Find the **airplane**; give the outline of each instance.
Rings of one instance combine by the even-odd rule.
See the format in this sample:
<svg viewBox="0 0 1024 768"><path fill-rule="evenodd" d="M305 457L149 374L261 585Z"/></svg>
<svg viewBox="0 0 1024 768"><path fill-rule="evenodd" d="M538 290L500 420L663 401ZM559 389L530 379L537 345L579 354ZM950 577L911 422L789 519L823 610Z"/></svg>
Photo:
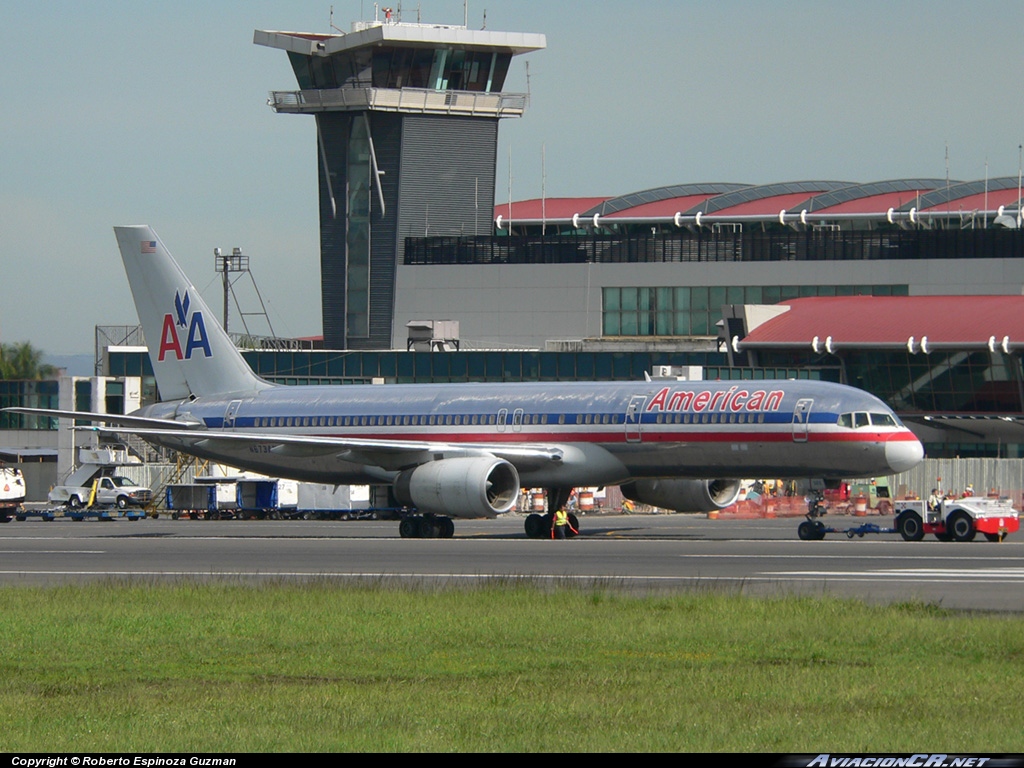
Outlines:
<svg viewBox="0 0 1024 768"><path fill-rule="evenodd" d="M880 399L847 385L807 380L405 384L326 386L283 386L264 381L253 372L153 229L143 225L114 227L162 400L126 415L9 407L12 412L105 422L109 431L135 433L151 443L220 463L273 476L320 483L388 485L395 501L411 510L399 523L401 537L452 537L455 518L491 518L515 508L522 486L548 489L548 513L527 516L526 534L535 538L549 533L553 512L565 506L574 487L621 485L626 498L675 511L712 511L734 503L744 477L835 479L900 473L923 459L923 446Z"/></svg>

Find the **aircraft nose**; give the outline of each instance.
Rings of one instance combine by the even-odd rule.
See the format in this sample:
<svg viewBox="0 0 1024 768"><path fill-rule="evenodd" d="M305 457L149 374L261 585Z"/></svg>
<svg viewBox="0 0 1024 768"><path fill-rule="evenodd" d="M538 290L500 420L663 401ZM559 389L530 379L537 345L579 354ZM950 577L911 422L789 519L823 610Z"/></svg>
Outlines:
<svg viewBox="0 0 1024 768"><path fill-rule="evenodd" d="M909 432L905 435L894 436L886 442L885 451L886 461L894 473L900 473L913 468L923 460L924 454L923 445Z"/></svg>

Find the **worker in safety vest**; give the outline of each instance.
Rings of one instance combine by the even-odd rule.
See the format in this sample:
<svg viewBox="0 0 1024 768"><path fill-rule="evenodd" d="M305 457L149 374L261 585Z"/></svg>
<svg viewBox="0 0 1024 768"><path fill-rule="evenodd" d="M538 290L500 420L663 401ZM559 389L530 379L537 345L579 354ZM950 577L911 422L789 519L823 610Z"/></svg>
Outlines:
<svg viewBox="0 0 1024 768"><path fill-rule="evenodd" d="M578 534L577 530L573 528L569 520L568 513L563 509L559 509L552 515L552 539L565 539L567 530L571 530L574 534Z"/></svg>

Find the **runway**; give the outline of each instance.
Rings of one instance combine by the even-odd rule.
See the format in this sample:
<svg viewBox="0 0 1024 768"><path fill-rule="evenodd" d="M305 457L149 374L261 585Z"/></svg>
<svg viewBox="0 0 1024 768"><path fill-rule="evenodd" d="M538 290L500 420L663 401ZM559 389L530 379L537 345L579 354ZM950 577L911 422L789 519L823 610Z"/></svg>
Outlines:
<svg viewBox="0 0 1024 768"><path fill-rule="evenodd" d="M472 583L484 579L528 579L537 583L591 585L644 592L667 592L696 589L727 590L753 595L833 595L883 603L920 601L952 608L1017 612L1024 609L1024 535L1001 542L905 542L897 535L868 535L862 538L831 533L824 541L799 541L795 519L714 520L692 515L582 517L580 537L565 541L526 539L521 516L506 516L497 520L457 521L454 539L400 539L395 521L203 521L158 519L74 522L60 519L49 523L31 519L0 526L0 585L39 585L90 580L227 579L233 580L300 579L385 580L444 586ZM838 529L862 523L860 518L835 518L828 521ZM891 525L891 518L871 518L881 526Z"/></svg>

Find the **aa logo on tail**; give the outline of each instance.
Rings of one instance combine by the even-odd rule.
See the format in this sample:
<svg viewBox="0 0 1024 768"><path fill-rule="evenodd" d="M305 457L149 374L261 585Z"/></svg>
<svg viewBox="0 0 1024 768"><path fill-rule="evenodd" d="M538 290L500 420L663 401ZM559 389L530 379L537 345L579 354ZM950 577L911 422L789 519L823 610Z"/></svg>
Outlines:
<svg viewBox="0 0 1024 768"><path fill-rule="evenodd" d="M187 290L183 299L177 291L175 298L175 314L165 314L162 328L158 359L162 362L169 351L178 361L191 359L194 351L202 349L204 357L212 357L212 352L210 346L202 312L197 310L189 316L190 299ZM183 352L178 329L187 330Z"/></svg>

